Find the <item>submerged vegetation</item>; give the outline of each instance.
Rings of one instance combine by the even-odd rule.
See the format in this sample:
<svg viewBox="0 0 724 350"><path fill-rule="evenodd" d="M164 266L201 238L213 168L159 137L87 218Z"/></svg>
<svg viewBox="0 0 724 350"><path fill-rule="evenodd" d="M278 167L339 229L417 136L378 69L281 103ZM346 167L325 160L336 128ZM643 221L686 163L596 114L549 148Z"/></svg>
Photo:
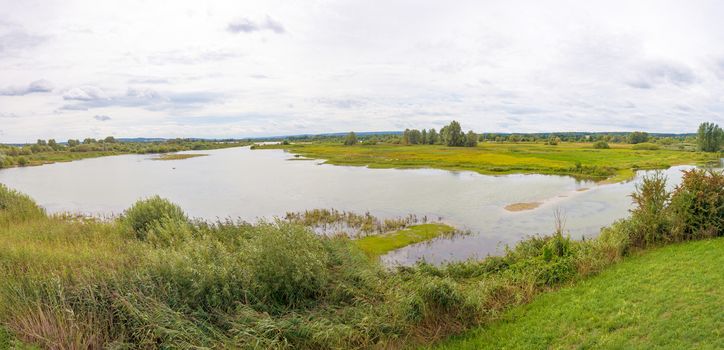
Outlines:
<svg viewBox="0 0 724 350"><path fill-rule="evenodd" d="M155 158L151 158L154 160L181 160L198 157L207 156L207 154L178 154L175 153L171 154L162 154Z"/></svg>
<svg viewBox="0 0 724 350"><path fill-rule="evenodd" d="M534 236L507 250L504 255L438 266L422 263L412 267L386 269L359 248L360 243L346 237L318 235L299 223L283 220L253 224L229 221L209 222L190 220L179 207L157 196L137 203L116 220L107 221L63 215L48 215L29 198L0 185L0 305L0 347L27 343L46 348L289 348L318 349L347 348L397 348L414 344L423 344L499 319L505 309L531 301L535 295L599 272L638 250L667 243L724 236L724 175L713 171L693 170L685 173L683 182L671 194L666 191L661 178L648 177L634 196L637 205L631 217L603 230L598 238L579 241L569 239L560 225L552 236Z"/></svg>

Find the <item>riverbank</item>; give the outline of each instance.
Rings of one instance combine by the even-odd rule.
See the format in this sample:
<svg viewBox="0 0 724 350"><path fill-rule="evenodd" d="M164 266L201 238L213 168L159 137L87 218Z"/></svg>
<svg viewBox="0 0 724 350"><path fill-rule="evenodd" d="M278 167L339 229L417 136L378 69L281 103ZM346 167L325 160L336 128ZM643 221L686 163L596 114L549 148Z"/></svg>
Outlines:
<svg viewBox="0 0 724 350"><path fill-rule="evenodd" d="M5 168L33 166L37 166L61 162L68 162L85 159L128 154L162 154L160 158L165 160L176 159L184 159L190 157L186 155L168 155L176 152L194 150L208 150L247 146L249 142L225 142L182 140L171 140L162 142L123 142L103 143L99 142L69 146L58 144L53 147L46 145L40 145L14 146L0 145L0 169Z"/></svg>
<svg viewBox="0 0 724 350"><path fill-rule="evenodd" d="M724 284L724 238L684 243L652 250L628 259L596 276L554 292L540 295L530 304L514 308L501 316L501 320L490 325L450 339L438 345L433 349L489 349L612 348L639 349L650 348L673 349L724 349L721 331L724 324L721 313L724 308L724 290L718 287Z"/></svg>
<svg viewBox="0 0 724 350"><path fill-rule="evenodd" d="M282 149L305 158L324 159L326 164L361 166L373 168L432 168L448 170L474 171L486 175L512 174L516 173L531 174L567 175L582 179L610 182L619 182L631 179L637 170L654 169L662 169L677 165L692 165L719 164L718 154L669 149L643 150L627 144L612 144L610 149L596 149L589 143L561 143L557 145L550 145L539 143L497 143L489 142L480 144L476 147L450 147L438 145L405 145L385 144L348 146L330 143L301 143L291 144L257 145L253 149Z"/></svg>
<svg viewBox="0 0 724 350"><path fill-rule="evenodd" d="M553 235L529 237L506 251L505 255L438 266L423 263L390 271L364 253L348 237L318 235L302 225L281 221L253 223L228 221L207 222L189 219L180 207L156 197L135 203L116 220L104 221L65 215L48 215L29 198L0 185L0 329L0 338L7 344L22 342L46 348L90 348L125 347L136 348L243 347L321 349L348 348L399 348L412 345L425 345L478 326L495 323L506 309L533 301L536 296L600 273L620 261L636 257L643 250L673 242L722 236L723 218L718 211L724 201L724 177L719 173L691 170L671 197L671 204L660 206L661 178L647 178L636 196L639 204L629 219L617 222L596 238L577 242L564 235L561 224ZM690 208L706 208L707 221L689 220ZM691 196L701 190L707 196ZM672 285L673 290L687 286Z"/></svg>

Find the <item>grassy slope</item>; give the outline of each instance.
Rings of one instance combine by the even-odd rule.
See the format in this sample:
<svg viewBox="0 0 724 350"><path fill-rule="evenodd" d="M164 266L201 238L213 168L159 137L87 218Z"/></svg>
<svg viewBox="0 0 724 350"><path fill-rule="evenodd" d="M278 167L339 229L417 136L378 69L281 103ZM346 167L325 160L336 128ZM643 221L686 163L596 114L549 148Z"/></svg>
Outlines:
<svg viewBox="0 0 724 350"><path fill-rule="evenodd" d="M447 234L454 232L454 228L444 224L435 223L415 225L392 233L377 235L373 235L355 240L355 244L370 257L377 257L393 250L401 248L408 245L425 241Z"/></svg>
<svg viewBox="0 0 724 350"><path fill-rule="evenodd" d="M635 348L704 349L724 349L724 261L724 239L719 238L664 247L630 259L607 270L599 275L555 292L541 295L531 304L515 308L506 314L502 321L441 344L440 349L479 349L602 348L629 349Z"/></svg>
<svg viewBox="0 0 724 350"><path fill-rule="evenodd" d="M410 146L386 144L372 145L345 146L337 144L299 144L266 146L262 148L282 148L309 158L327 159L327 163L341 165L362 165L378 168L422 168L427 167L454 170L468 170L486 174L529 173L578 175L570 170L578 162L585 166L611 167L616 169L616 176L612 179L619 181L632 177L632 169L666 168L670 166L684 164L700 164L717 160L715 155L698 152L689 152L663 149L654 151L634 150L628 144L612 144L610 149L593 149L591 144L583 143L562 143L556 146L530 143L485 143L472 148L449 147L437 145L418 145Z"/></svg>

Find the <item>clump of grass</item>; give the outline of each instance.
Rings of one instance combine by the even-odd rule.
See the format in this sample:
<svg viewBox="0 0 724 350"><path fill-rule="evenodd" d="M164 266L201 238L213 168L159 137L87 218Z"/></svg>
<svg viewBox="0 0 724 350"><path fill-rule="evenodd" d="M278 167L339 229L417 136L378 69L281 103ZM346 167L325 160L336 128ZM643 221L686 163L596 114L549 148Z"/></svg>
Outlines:
<svg viewBox="0 0 724 350"><path fill-rule="evenodd" d="M453 235L456 231L454 228L448 225L435 223L414 225L400 230L384 234L372 235L360 238L354 241L356 245L366 253L369 257L378 257L394 250L416 243L427 241L437 237Z"/></svg>
<svg viewBox="0 0 724 350"><path fill-rule="evenodd" d="M136 235L140 239L145 239L149 230L163 222L174 221L186 222L188 219L186 215L180 207L158 196L154 196L147 199L139 201L124 212L121 218L122 223L128 226Z"/></svg>
<svg viewBox="0 0 724 350"><path fill-rule="evenodd" d="M333 209L313 209L302 212L288 212L284 217L286 221L297 224L313 228L316 232L327 235L345 234L351 237L364 236L372 234L379 234L402 229L410 225L416 224L420 222L427 223L427 217L420 218L412 214L405 217L381 219L374 216L369 213L361 214Z"/></svg>
<svg viewBox="0 0 724 350"><path fill-rule="evenodd" d="M0 224L5 225L11 222L19 222L32 220L41 218L45 216L45 211L41 208L29 197L14 190L10 189L4 185L0 183Z"/></svg>
<svg viewBox="0 0 724 350"><path fill-rule="evenodd" d="M661 147L659 145L651 143L637 143L639 144L634 144L631 149L638 150L649 150L653 151L660 150Z"/></svg>
<svg viewBox="0 0 724 350"><path fill-rule="evenodd" d="M156 160L181 160L198 157L206 156L209 154L178 154L175 153L171 154L162 154L157 157L151 159Z"/></svg>

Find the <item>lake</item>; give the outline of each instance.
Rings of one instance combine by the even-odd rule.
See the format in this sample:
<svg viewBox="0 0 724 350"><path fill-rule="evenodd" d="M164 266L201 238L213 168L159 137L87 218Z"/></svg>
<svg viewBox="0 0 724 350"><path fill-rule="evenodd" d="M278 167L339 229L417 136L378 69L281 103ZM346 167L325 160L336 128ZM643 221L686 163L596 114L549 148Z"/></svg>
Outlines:
<svg viewBox="0 0 724 350"><path fill-rule="evenodd" d="M280 150L251 150L247 147L181 153L207 153L208 156L180 160L158 161L151 159L157 155L126 155L98 158L34 167L4 169L0 171L0 182L29 195L50 212L69 212L103 216L117 215L137 200L157 194L179 204L190 216L213 220L217 218L239 218L249 221L283 215L287 212L318 208L331 208L362 213L367 212L383 218L404 216L412 214L446 222L471 234L409 246L382 257L388 263L409 264L422 258L435 264L447 260L458 260L500 252L504 244L511 244L528 235L552 233L554 229L554 210L560 210L566 218L565 231L575 238L595 236L602 227L628 215L631 204L630 195L643 173L637 174L636 180L624 183L601 185L564 176L540 175L515 175L491 176L474 173L427 169L385 169L324 165L318 160L294 160L292 155ZM529 211L509 212L503 207L518 202L543 202L540 207ZM672 186L680 181L681 171L690 167L680 166L664 170Z"/></svg>

